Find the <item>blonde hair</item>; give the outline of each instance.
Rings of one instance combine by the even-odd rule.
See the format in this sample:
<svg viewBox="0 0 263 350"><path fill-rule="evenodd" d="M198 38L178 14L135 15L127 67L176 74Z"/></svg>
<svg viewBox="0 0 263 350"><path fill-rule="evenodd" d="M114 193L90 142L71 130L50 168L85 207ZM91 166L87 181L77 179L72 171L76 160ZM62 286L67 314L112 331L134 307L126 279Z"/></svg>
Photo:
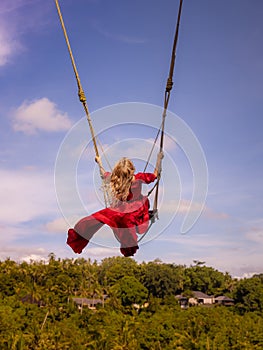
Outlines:
<svg viewBox="0 0 263 350"><path fill-rule="evenodd" d="M113 204L115 204L116 205L118 201L126 201L128 197L135 170L135 168L131 160L125 157L121 158L115 166L112 172L110 180L110 188L111 188Z"/></svg>

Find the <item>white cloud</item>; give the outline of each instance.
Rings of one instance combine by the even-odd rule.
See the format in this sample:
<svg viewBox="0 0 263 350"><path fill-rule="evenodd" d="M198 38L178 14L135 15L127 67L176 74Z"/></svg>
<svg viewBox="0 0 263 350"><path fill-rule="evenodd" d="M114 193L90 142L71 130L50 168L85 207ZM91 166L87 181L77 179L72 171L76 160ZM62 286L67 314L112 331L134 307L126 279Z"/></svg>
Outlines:
<svg viewBox="0 0 263 350"><path fill-rule="evenodd" d="M207 218L214 219L225 220L230 218L229 214L222 212L217 212L211 209L212 208L205 207L204 209L204 213Z"/></svg>
<svg viewBox="0 0 263 350"><path fill-rule="evenodd" d="M167 213L176 212L179 214L183 214L184 215L191 211L192 212L198 212L202 211L202 212L207 218L212 219L224 220L229 218L229 215L223 212L216 212L210 208L201 203L193 202L189 200L183 199L179 200L168 200L162 203L161 210Z"/></svg>
<svg viewBox="0 0 263 350"><path fill-rule="evenodd" d="M207 266L212 266L222 271L228 271L233 276L245 277L253 274L262 272L263 265L262 262L262 249L260 245L258 248L253 247L243 238L247 237L240 236L238 240L222 231L222 235L215 233L208 234L195 232L185 235L169 235L158 238L160 245L163 243L167 245L169 243L171 250L167 249L166 254L163 260L167 262L172 262L176 261L179 264L189 264L196 260L205 261Z"/></svg>
<svg viewBox="0 0 263 350"><path fill-rule="evenodd" d="M23 256L19 259L22 261L24 261L28 263L31 263L31 261L42 261L47 262L48 260L47 258L43 258L43 256L35 254L31 254L27 256Z"/></svg>
<svg viewBox="0 0 263 350"><path fill-rule="evenodd" d="M119 248L115 248L97 247L91 246L91 244L85 248L85 252L90 256L97 259L100 258L104 258L109 256L120 255L119 250Z"/></svg>
<svg viewBox="0 0 263 350"><path fill-rule="evenodd" d="M2 203L0 214L0 224L4 226L9 225L15 226L17 224L29 221L51 213L57 212L56 198L54 189L53 174L43 173L43 171L39 172L31 169L23 169L18 171L12 170L0 170L0 176L1 180L0 185L0 196Z"/></svg>
<svg viewBox="0 0 263 350"><path fill-rule="evenodd" d="M101 23L97 20L92 20L91 23L95 30L97 30L99 33L107 38L117 41L123 42L129 44L141 44L145 43L146 39L132 36L121 34L113 33L103 27Z"/></svg>
<svg viewBox="0 0 263 350"><path fill-rule="evenodd" d="M29 33L36 33L37 32L47 25L47 13L51 8L47 1L40 4L40 0L1 0L0 3L0 67L12 63L13 57L18 55L25 50L26 44L23 38L24 34ZM27 11L21 11L22 8L28 6ZM41 5L41 11L38 10Z"/></svg>
<svg viewBox="0 0 263 350"><path fill-rule="evenodd" d="M56 105L47 98L46 97L30 102L25 101L23 104L14 111L13 123L13 127L15 131L21 131L27 134L35 134L37 131L42 130L48 132L52 132L68 130L72 125L72 124L67 114L62 112L58 110Z"/></svg>
<svg viewBox="0 0 263 350"><path fill-rule="evenodd" d="M16 10L21 7L23 7L27 5L35 2L35 0L1 0L0 9L0 15L2 14L11 12Z"/></svg>
<svg viewBox="0 0 263 350"><path fill-rule="evenodd" d="M194 212L198 212L202 210L204 206L204 204L202 203L191 202L190 200L181 200L179 208L179 213L184 214L188 213L190 210Z"/></svg>
<svg viewBox="0 0 263 350"><path fill-rule="evenodd" d="M48 222L45 226L46 230L51 233L61 233L65 234L67 231L69 227L69 223L73 222L77 222L80 218L76 216L77 217L71 217L69 222L65 218L63 217L58 218L53 220L53 221Z"/></svg>
<svg viewBox="0 0 263 350"><path fill-rule="evenodd" d="M246 238L251 241L256 242L258 244L259 244L263 245L263 229L259 227L254 227L250 229L249 232L246 233Z"/></svg>
<svg viewBox="0 0 263 350"><path fill-rule="evenodd" d="M1 23L0 30L0 66L3 66L7 64L11 59L11 57L21 49L21 45L15 40L13 34L12 35L12 30L7 30Z"/></svg>
<svg viewBox="0 0 263 350"><path fill-rule="evenodd" d="M241 276L237 276L236 278L240 279L243 278L241 279L246 278L250 278L254 276L256 274L258 274L258 272L247 272L249 273L245 273Z"/></svg>
<svg viewBox="0 0 263 350"><path fill-rule="evenodd" d="M181 199L182 200L177 199L179 200L167 200L163 202L161 206L161 210L167 213L172 213L176 212L179 214L187 214L190 210L193 212L197 211L198 212L203 209L203 204L201 203L194 203L189 200L185 200Z"/></svg>
<svg viewBox="0 0 263 350"><path fill-rule="evenodd" d="M30 257L33 261L35 257L35 260L47 260L47 257L50 251L43 248L29 246L28 243L25 245L16 246L12 241L11 245L10 243L1 244L0 256L0 260L4 260L8 257L11 257L13 260L18 261L30 261Z"/></svg>
<svg viewBox="0 0 263 350"><path fill-rule="evenodd" d="M1 254L4 253L7 248L8 245L16 239L21 237L23 235L25 238L25 230L17 225L17 223L14 219L14 223L9 222L4 224L0 222L0 238ZM30 230L26 230L26 234L30 234ZM11 251L13 251L12 248Z"/></svg>

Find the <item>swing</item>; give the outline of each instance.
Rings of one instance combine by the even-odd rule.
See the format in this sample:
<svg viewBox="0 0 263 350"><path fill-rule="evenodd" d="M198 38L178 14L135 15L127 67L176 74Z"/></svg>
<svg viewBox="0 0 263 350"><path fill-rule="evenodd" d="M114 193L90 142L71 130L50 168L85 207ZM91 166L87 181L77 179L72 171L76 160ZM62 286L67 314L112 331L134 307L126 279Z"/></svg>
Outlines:
<svg viewBox="0 0 263 350"><path fill-rule="evenodd" d="M176 56L176 51L182 7L183 0L180 0L176 26L170 63L170 67L164 97L164 101L161 125L158 131L156 136L151 150L149 155L143 172L145 173L155 146L160 135L159 152L163 153L164 139L165 121L171 92L173 85L173 78L174 68ZM70 57L76 80L78 88L78 93L79 99L83 106L89 126L93 144L94 149L96 157L99 157L99 153L98 149L97 142L90 115L85 94L81 84L80 78L77 69L71 48L66 29L61 12L58 0L55 0L56 7L64 35ZM149 231L154 222L159 219L158 214L158 201L159 185L161 177L161 167L156 182L151 191L149 191L147 196L150 196L153 191L155 191L153 209L149 211L149 218L150 224L145 232L140 237L138 240L139 243L145 236ZM108 200L105 181L100 166L100 175L102 179L102 186L104 197L105 207L107 207ZM107 160L106 156L103 151L104 158Z"/></svg>

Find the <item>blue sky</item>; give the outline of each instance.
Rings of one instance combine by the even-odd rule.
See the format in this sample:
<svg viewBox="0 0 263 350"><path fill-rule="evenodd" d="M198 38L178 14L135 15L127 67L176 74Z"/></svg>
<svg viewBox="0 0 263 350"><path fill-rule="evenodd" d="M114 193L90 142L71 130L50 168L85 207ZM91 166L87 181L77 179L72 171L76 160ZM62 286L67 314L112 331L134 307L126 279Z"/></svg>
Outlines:
<svg viewBox="0 0 263 350"><path fill-rule="evenodd" d="M261 0L184 0L174 79L166 127L167 132L160 204L160 218L145 239L135 259L139 262L159 258L163 261L189 265L195 260L205 261L208 265L236 276L245 276L263 271L263 191L262 187L263 71L262 20L263 4ZM67 227L84 214L100 209L103 205L97 171L87 122L77 96L76 84L56 10L54 1L2 0L0 6L0 144L0 193L1 199L0 224L0 259L9 257L15 260L45 259L51 251L59 257L77 257L65 244ZM179 1L151 1L61 0L60 5L96 131L99 135L112 164L122 155L133 157L140 171L158 127L168 70ZM119 253L110 231L104 228L85 251L83 257L99 260ZM196 217L203 207L202 214L185 234L181 233L183 222L187 214ZM206 183L205 162L209 178L207 197L203 203ZM194 191L196 196L190 205Z"/></svg>

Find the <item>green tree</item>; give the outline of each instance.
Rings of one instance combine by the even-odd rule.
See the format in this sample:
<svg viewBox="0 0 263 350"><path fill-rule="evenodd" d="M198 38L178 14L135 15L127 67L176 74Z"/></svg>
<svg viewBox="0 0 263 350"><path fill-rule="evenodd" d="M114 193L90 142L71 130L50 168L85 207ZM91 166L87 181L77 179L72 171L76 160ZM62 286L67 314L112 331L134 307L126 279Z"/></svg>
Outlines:
<svg viewBox="0 0 263 350"><path fill-rule="evenodd" d="M149 294L155 297L164 299L163 298L169 295L175 295L180 288L178 284L178 280L173 273L173 269L170 265L164 264L157 262L150 262L144 266L144 270L141 279L141 281L147 289Z"/></svg>
<svg viewBox="0 0 263 350"><path fill-rule="evenodd" d="M211 267L196 265L195 266L191 266L185 270L185 274L187 282L184 286L186 288L184 289L199 291L212 295L220 295L225 289L225 285L226 285L225 281L228 279L228 275L225 277L224 273L218 271Z"/></svg>
<svg viewBox="0 0 263 350"><path fill-rule="evenodd" d="M240 280L237 284L235 289L233 293L234 298L236 302L236 307L243 313L249 311L255 311L263 313L263 279L259 276L255 276L247 279Z"/></svg>
<svg viewBox="0 0 263 350"><path fill-rule="evenodd" d="M113 257L111 258L107 258L103 260L101 264L98 268L98 278L101 285L110 287L123 277L126 276L131 276L138 277L140 269L137 264L136 261L130 258L118 257Z"/></svg>
<svg viewBox="0 0 263 350"><path fill-rule="evenodd" d="M137 304L141 305L147 300L148 292L148 291L135 277L131 276L125 276L115 283L111 290L121 301L123 306L130 306L133 304Z"/></svg>

